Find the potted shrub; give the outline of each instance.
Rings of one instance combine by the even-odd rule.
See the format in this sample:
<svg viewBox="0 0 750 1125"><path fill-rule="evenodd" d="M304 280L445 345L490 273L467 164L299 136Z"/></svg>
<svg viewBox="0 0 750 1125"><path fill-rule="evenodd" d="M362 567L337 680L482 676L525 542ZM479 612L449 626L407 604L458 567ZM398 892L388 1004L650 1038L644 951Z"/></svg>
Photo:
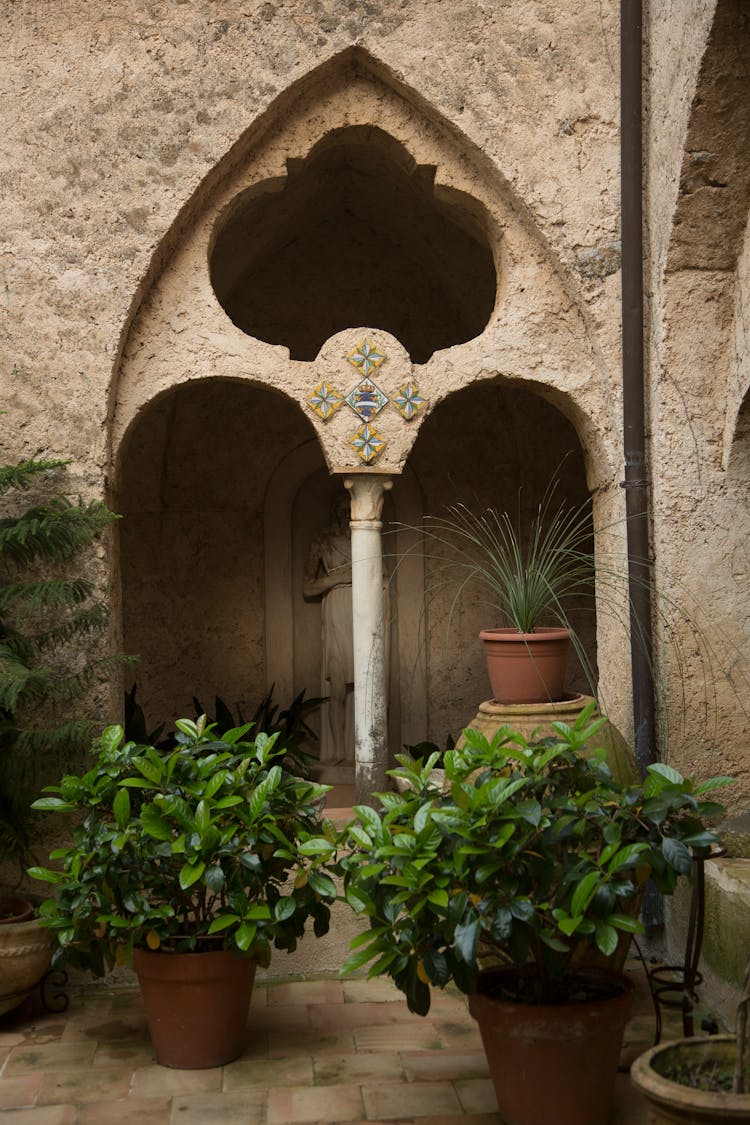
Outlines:
<svg viewBox="0 0 750 1125"><path fill-rule="evenodd" d="M573 645L590 682L595 681L582 646L570 623L569 610L583 599L592 600L594 589L593 529L589 502L577 507L563 503L554 507L555 477L532 516L528 529L523 529L520 510L514 515L491 507L479 512L462 503L448 507L444 516L427 516L419 529L429 545L431 555L440 560L443 582L456 585L456 599L467 585L477 589L493 613L492 626L481 631L494 699L503 704L530 704L562 700L569 649Z"/></svg>
<svg viewBox="0 0 750 1125"><path fill-rule="evenodd" d="M343 838L351 850L340 861L346 898L355 911L368 916L370 928L355 939L342 971L352 972L370 964L369 975L388 974L405 994L411 1010L424 1015L430 1008L430 986L453 982L470 996L470 1008L480 1024L502 1117L515 1125L600 1125L607 1119L623 1030L629 1014L631 985L624 976L582 966L582 954L588 947L608 956L615 952L620 935L642 930L629 908L649 874L662 892L671 893L679 876L690 874L693 854L703 854L716 839L706 822L723 810L706 797L724 778L700 785L662 764L652 766L643 786L624 787L614 782L604 762L581 754L603 720L591 721L591 706L571 728L557 723L555 738L530 743L506 728L489 741L477 731L466 730L464 746L445 754L446 792L430 783L428 759L416 784L405 792L380 794L381 811L360 805ZM488 953L497 964L483 968Z"/></svg>
<svg viewBox="0 0 750 1125"><path fill-rule="evenodd" d="M334 854L335 830L320 819L320 805L327 788L295 777L281 766L286 751L278 736L256 735L254 742L246 740L249 723L220 735L203 718L177 720L177 747L168 751L124 741L122 727L109 726L96 744L96 762L84 776L65 776L34 808L73 814L72 843L50 853L62 869L32 868L29 873L56 886L56 896L40 907L41 918L54 934L53 964L68 962L98 974L131 958L139 977L158 1062L188 1068L220 1065L241 1053L255 965L269 964L272 946L293 951L309 919L317 936L328 931L330 902L337 894L325 864Z"/></svg>
<svg viewBox="0 0 750 1125"><path fill-rule="evenodd" d="M31 460L0 466L0 492L5 506L0 523L0 858L18 871L17 883L33 858L29 803L39 784L38 777L52 762L71 761L90 744L93 722L74 718L73 706L94 680L106 677L116 659L98 655L85 659L91 645L98 642L107 620L106 605L96 597L93 583L80 576L86 552L116 516L99 501L72 501L59 492L58 477L68 462ZM33 914L39 897L8 889L0 905L0 1014L17 1006L42 982L50 966L50 935Z"/></svg>
<svg viewBox="0 0 750 1125"><path fill-rule="evenodd" d="M631 1069L631 1080L649 1102L650 1121L655 1125L720 1125L750 1121L750 961L748 961L742 995L737 1011L736 1036L726 1035L688 1038L659 1044L636 1059Z"/></svg>

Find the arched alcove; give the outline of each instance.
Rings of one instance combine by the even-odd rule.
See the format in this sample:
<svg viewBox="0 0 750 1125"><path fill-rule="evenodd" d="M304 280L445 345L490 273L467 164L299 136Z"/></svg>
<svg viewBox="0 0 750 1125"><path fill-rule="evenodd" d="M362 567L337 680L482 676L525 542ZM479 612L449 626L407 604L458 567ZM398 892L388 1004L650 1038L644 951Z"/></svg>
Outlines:
<svg viewBox="0 0 750 1125"><path fill-rule="evenodd" d="M119 526L121 568L123 648L140 658L132 674L150 725L192 712L194 695L208 710L217 694L231 706L239 704L247 715L265 693L265 495L273 472L286 454L312 437L312 426L296 405L278 393L240 381L209 379L184 385L155 399L136 417L121 448L115 504L124 518Z"/></svg>
<svg viewBox="0 0 750 1125"><path fill-rule="evenodd" d="M521 514L521 524L527 526L531 513L541 500L554 474L560 475L554 502L580 506L588 497L584 459L575 427L554 407L530 391L496 381L479 384L448 397L424 424L408 461L422 489L425 513L444 515L446 506L460 502L476 510L492 508ZM455 584L445 584L445 572L439 560L429 554L425 561L425 616L429 737L441 742L449 733L455 736L475 715L479 702L491 696L478 632L505 622L488 619L487 604L467 589L457 602ZM596 619L590 601L573 617L592 667L596 669ZM572 659L567 680L569 690L590 691L590 685Z"/></svg>
<svg viewBox="0 0 750 1125"><path fill-rule="evenodd" d="M327 338L346 328L368 323L399 338L414 362L425 363L435 351L474 338L483 331L495 307L497 279L486 214L477 201L460 192L435 194L435 166L418 166L401 145L378 127L352 127L330 131L304 159L287 161L288 177L281 190L278 179L252 188L234 202L220 222L210 256L211 282L219 301L235 325L254 338L288 347L293 360L313 360Z"/></svg>

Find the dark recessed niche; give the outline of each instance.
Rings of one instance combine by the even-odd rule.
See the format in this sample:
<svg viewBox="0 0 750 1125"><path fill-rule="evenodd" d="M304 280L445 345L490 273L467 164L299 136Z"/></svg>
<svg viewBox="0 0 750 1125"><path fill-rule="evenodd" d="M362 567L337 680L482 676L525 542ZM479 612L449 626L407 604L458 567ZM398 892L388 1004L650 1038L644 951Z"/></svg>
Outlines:
<svg viewBox="0 0 750 1125"><path fill-rule="evenodd" d="M304 160L289 161L287 180L260 185L239 197L218 230L210 256L211 282L220 303L237 328L263 341L288 347L293 360L313 360L326 340L341 330L362 325L383 329L399 339L416 363L425 363L435 351L472 339L481 333L495 309L497 276L486 213L476 200L457 192L435 194L433 166L417 166L403 147L380 129L355 127L328 134Z"/></svg>

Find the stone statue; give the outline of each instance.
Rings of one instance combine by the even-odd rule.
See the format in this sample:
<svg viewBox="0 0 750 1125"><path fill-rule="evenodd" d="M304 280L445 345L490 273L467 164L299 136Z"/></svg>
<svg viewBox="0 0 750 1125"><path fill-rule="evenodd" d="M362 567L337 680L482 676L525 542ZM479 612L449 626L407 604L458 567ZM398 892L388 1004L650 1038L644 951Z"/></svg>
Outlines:
<svg viewBox="0 0 750 1125"><path fill-rule="evenodd" d="M321 599L322 661L322 679L327 682L322 689L330 698L327 707L327 728L321 731L321 762L329 765L354 760L353 692L354 688L351 543L349 528L349 497L343 495L333 506L330 526L312 541L304 573L303 594L306 599Z"/></svg>

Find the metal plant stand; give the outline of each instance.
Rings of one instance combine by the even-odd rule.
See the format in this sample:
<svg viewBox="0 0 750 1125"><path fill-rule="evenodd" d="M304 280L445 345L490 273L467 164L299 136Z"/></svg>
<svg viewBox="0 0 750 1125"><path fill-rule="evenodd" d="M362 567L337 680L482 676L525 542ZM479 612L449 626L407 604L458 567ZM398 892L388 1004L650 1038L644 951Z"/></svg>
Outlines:
<svg viewBox="0 0 750 1125"><path fill-rule="evenodd" d="M705 916L705 859L718 859L725 854L726 848L717 847L705 858L693 858L693 883L691 895L689 919L683 964L663 965L647 971L647 977L656 1015L656 1031L654 1043L660 1043L662 1031L662 1008L681 1010L684 1037L694 1037L694 1010L698 1000L696 990L704 979L698 968L703 940Z"/></svg>
<svg viewBox="0 0 750 1125"><path fill-rule="evenodd" d="M42 1006L46 1011L56 1013L64 1012L69 1007L69 996L64 990L68 980L68 975L65 970L52 968L45 973L34 987L19 992L0 995L0 1012L11 1011L29 997L38 992ZM5 1001L13 1001L11 1005L5 1005Z"/></svg>

